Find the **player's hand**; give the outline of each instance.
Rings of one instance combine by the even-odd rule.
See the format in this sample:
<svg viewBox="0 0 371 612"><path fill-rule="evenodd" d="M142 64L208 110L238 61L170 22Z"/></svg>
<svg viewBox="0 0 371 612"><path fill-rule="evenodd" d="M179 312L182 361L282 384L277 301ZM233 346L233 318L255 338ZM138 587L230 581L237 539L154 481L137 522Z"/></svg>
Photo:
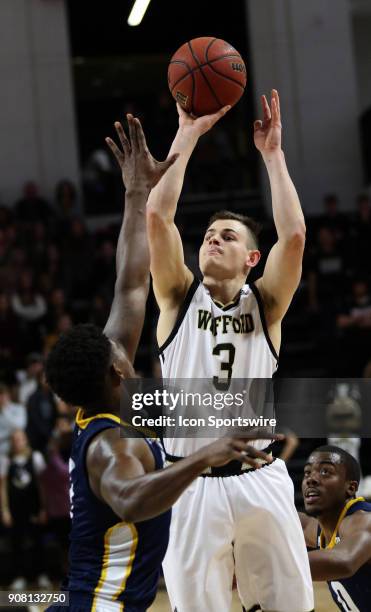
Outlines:
<svg viewBox="0 0 371 612"><path fill-rule="evenodd" d="M254 123L254 142L257 149L263 154L281 150L281 136L282 126L281 121L279 96L277 90L272 90L271 101L271 108L264 94L261 99L262 100L263 120L256 120Z"/></svg>
<svg viewBox="0 0 371 612"><path fill-rule="evenodd" d="M135 118L130 114L127 115L130 142L127 137L123 128L120 122L115 122L115 128L121 143L121 150L111 138L107 137L105 140L113 153L121 169L124 184L127 191L141 189L150 190L156 185L171 165L173 165L179 155L175 154L171 155L168 159L162 162L155 160L148 149L144 133L139 119Z"/></svg>
<svg viewBox="0 0 371 612"><path fill-rule="evenodd" d="M200 117L193 117L189 114L184 111L177 102L177 107L179 118L179 127L184 130L189 130L193 133L198 137L204 134L208 131L230 110L231 106L229 105L222 108L214 114L207 115Z"/></svg>
<svg viewBox="0 0 371 612"><path fill-rule="evenodd" d="M278 440L284 439L283 434L275 434L273 435L261 435L254 437L250 436L242 438L227 437L221 438L203 448L199 452L204 453L205 464L209 467L219 467L224 465L233 460L238 460L242 463L246 463L257 469L260 464L255 459L261 459L269 463L273 462L271 456L253 447L250 442L257 439Z"/></svg>

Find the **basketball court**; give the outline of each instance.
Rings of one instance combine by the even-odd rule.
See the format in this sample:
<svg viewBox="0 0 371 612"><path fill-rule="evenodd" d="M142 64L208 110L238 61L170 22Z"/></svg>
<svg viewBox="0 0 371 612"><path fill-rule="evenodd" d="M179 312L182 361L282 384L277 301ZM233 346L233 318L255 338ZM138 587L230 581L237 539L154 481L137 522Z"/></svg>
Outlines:
<svg viewBox="0 0 371 612"><path fill-rule="evenodd" d="M316 612L335 612L339 609L335 605L329 593L327 585L323 583L315 583L315 608ZM166 591L162 590L159 591L154 604L149 610L149 612L170 612L170 606ZM233 603L231 610L231 612L241 612L241 606L236 592L234 592ZM203 612L201 608L199 612Z"/></svg>

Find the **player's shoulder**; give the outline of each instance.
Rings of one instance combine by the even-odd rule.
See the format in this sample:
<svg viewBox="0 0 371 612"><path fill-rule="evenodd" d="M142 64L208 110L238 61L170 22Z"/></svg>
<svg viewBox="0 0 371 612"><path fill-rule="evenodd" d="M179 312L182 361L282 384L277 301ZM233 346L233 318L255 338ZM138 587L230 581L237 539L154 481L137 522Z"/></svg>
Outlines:
<svg viewBox="0 0 371 612"><path fill-rule="evenodd" d="M91 441L87 452L87 456L93 459L104 458L110 457L116 453L125 454L132 454L141 449L145 443L142 436L135 436L129 432L125 428L117 427L110 427L99 432Z"/></svg>
<svg viewBox="0 0 371 612"><path fill-rule="evenodd" d="M348 514L343 520L341 525L341 529L344 535L360 529L364 531L368 531L371 536L371 504L364 501L356 511L351 514Z"/></svg>

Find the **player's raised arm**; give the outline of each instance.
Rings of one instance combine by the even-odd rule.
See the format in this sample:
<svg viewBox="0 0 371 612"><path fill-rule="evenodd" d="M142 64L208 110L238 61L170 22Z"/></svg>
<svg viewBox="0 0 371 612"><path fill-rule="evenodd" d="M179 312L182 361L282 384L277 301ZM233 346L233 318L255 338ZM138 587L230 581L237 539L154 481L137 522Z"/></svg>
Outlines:
<svg viewBox="0 0 371 612"><path fill-rule="evenodd" d="M121 145L121 149L109 138L105 139L114 154L122 172L123 181L126 189L125 198L125 212L117 246L116 261L117 276L115 286L114 298L109 317L104 332L110 338L120 343L125 350L130 360L133 361L142 330L149 285L149 254L146 227L146 204L151 190L177 158L176 154L171 154L165 162L159 162L154 159L148 149L143 131L139 120L131 115L127 115L130 141L126 136L121 124L116 121L115 126Z"/></svg>
<svg viewBox="0 0 371 612"><path fill-rule="evenodd" d="M359 512L343 520L342 526L341 541L334 548L312 551L309 552L309 561L313 581L331 581L351 577L365 564L369 562L371 558L371 517L369 513Z"/></svg>
<svg viewBox="0 0 371 612"><path fill-rule="evenodd" d="M287 168L284 154L281 148L281 118L279 97L277 91L273 89L270 107L265 96L262 96L263 120L254 121L254 142L261 154L268 172L271 190L274 221L278 237L277 241L270 251L262 277L257 283L265 302L268 325L281 321L286 312L300 281L302 270L302 263L305 241L305 222L298 195Z"/></svg>
<svg viewBox="0 0 371 612"><path fill-rule="evenodd" d="M151 266L155 296L161 310L177 308L182 302L188 289L192 282L193 276L189 269L185 266L182 242L174 220L188 162L199 138L211 128L231 107L225 107L214 114L197 118L193 118L185 112L177 105L179 116L179 128L170 150L171 155L174 151L180 154L177 162L165 175L151 192L148 203L148 233L150 246Z"/></svg>

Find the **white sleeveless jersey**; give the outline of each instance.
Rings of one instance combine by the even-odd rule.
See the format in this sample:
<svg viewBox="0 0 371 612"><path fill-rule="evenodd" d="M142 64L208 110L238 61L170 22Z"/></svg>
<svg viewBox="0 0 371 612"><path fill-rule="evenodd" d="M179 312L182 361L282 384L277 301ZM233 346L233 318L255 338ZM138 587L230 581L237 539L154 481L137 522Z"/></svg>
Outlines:
<svg viewBox="0 0 371 612"><path fill-rule="evenodd" d="M190 379L201 378L215 381L215 388L223 388L230 378L235 379L271 378L277 368L278 357L268 334L261 297L255 285L244 285L237 300L233 303L223 307L214 302L208 289L195 278L188 292L174 328L163 346L159 348L163 379ZM187 455L211 440L200 439L196 440L180 438L171 440L167 438L164 444L168 453L182 456ZM267 441L260 441L255 445L261 448L267 445Z"/></svg>

